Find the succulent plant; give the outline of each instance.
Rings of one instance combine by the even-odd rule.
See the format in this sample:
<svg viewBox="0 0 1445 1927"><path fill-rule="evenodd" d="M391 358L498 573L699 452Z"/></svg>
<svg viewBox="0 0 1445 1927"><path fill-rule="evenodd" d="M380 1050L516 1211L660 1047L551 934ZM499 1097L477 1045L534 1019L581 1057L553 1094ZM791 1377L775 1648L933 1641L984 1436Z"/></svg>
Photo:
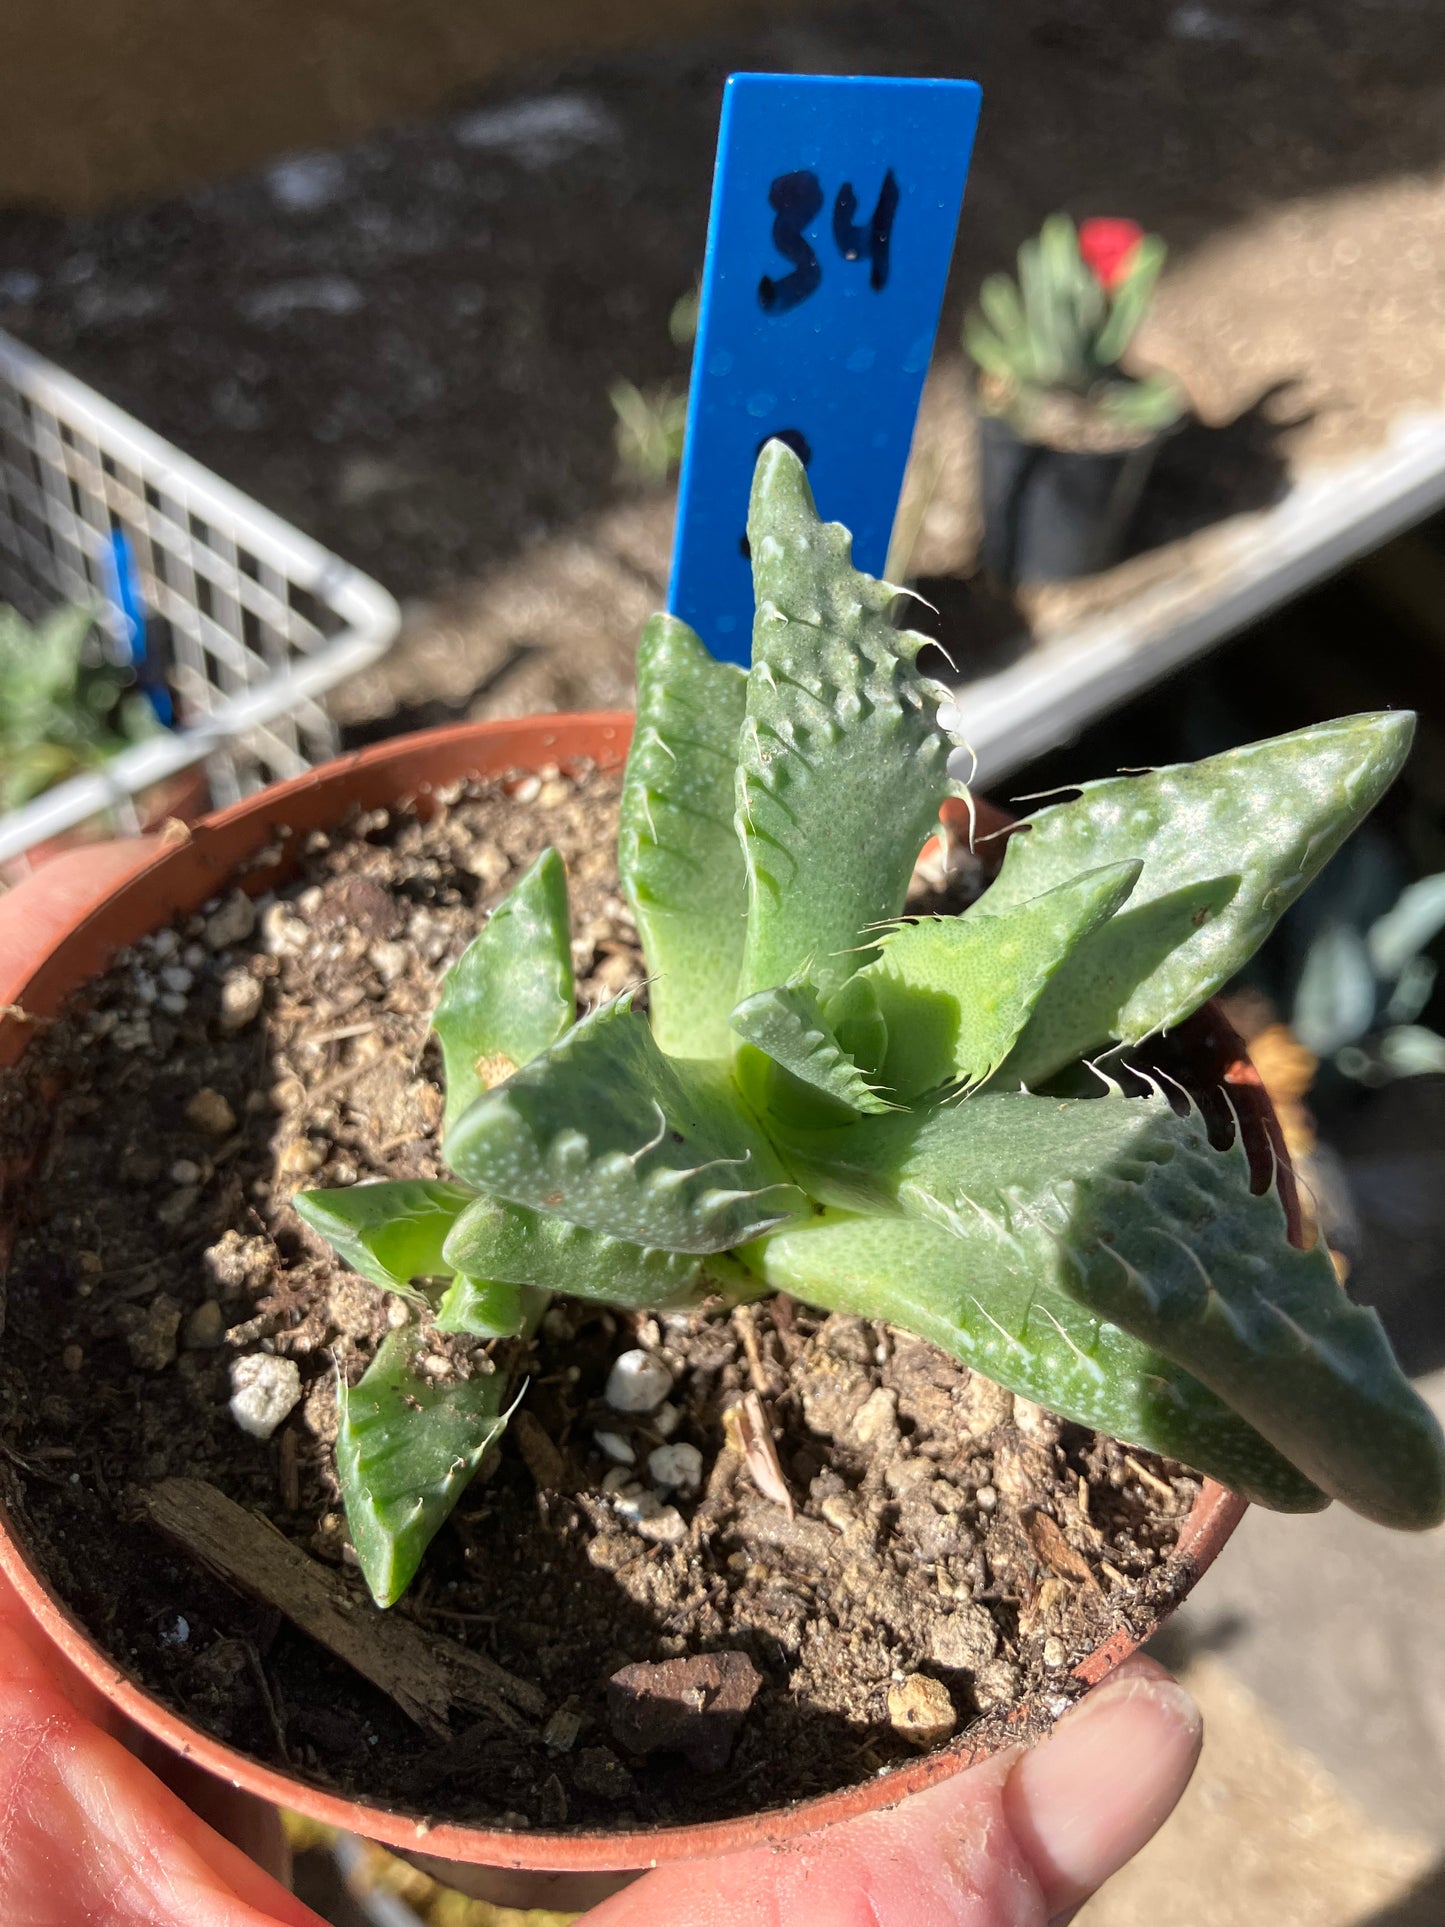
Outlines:
<svg viewBox="0 0 1445 1927"><path fill-rule="evenodd" d="M159 727L149 701L135 689L132 672L89 661L85 652L96 622L91 610L75 607L60 608L34 626L12 609L0 604L0 810L14 809L77 772L95 767Z"/></svg>
<svg viewBox="0 0 1445 1927"><path fill-rule="evenodd" d="M1350 876L1323 908L1300 967L1294 990L1291 1025L1301 1044L1321 1058L1331 1058L1341 1072L1368 1084L1381 1084L1395 1078L1445 1072L1445 1037L1422 1021L1436 988L1439 966L1433 954L1445 929L1445 871L1403 886L1388 909L1371 917L1369 887L1388 867L1379 862L1379 851L1361 851L1367 862L1373 857L1373 876Z"/></svg>
<svg viewBox="0 0 1445 1927"><path fill-rule="evenodd" d="M442 1151L456 1181L383 1183L297 1196L300 1215L377 1286L414 1297L418 1314L341 1398L338 1468L362 1569L381 1604L395 1600L504 1417L511 1392L501 1371L436 1381L421 1369L427 1322L482 1338L531 1332L553 1291L632 1310L724 1304L782 1289L811 1305L896 1322L1019 1393L1072 1419L1208 1472L1266 1506L1309 1511L1335 1497L1388 1524L1423 1527L1445 1514L1445 1450L1433 1418L1398 1369L1376 1316L1343 1297L1325 1251L1292 1246L1277 1189L1254 1190L1241 1141L1215 1143L1198 1108L1163 1080L1122 1070L1131 1048L1180 1023L1232 975L1392 780L1412 740L1408 714L1361 715L1179 767L1097 783L1035 815L1009 839L996 881L960 916L905 917L909 876L954 784L938 713L948 694L915 668L923 638L893 626L894 590L853 570L847 531L818 520L801 462L776 441L760 455L748 522L758 604L751 672L717 662L678 620L654 617L639 646L637 724L623 785L618 860L649 970L649 1011L629 991L575 1022L564 870L552 851L531 867L449 972L435 1019L448 1085Z"/></svg>
<svg viewBox="0 0 1445 1927"><path fill-rule="evenodd" d="M684 387L669 379L644 389L623 378L616 378L607 390L614 415L614 441L622 468L645 484L666 482L682 460L688 413L688 397ZM668 331L675 348L690 348L696 337L700 304L700 285L680 295L669 313Z"/></svg>
<svg viewBox="0 0 1445 1927"><path fill-rule="evenodd" d="M1018 252L1018 282L1004 274L989 275L980 288L978 309L967 315L964 344L983 374L982 399L988 412L1006 416L1025 434L1044 397L1053 394L1077 398L1119 431L1150 435L1171 426L1183 409L1178 388L1160 373L1138 378L1126 375L1119 365L1145 314L1167 254L1163 242L1127 221L1093 221L1076 230L1069 216L1050 215L1038 236L1024 242Z"/></svg>

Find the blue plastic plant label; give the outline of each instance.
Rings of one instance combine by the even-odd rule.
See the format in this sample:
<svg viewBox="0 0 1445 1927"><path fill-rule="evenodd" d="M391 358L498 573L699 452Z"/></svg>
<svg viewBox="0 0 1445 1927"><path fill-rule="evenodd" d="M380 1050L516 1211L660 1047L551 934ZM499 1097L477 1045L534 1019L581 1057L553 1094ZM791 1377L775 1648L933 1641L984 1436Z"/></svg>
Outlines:
<svg viewBox="0 0 1445 1927"><path fill-rule="evenodd" d="M969 81L739 74L725 88L690 396L669 605L722 658L747 663L751 648L752 587L745 535L746 504L756 455L769 437L785 438L806 462L819 511L853 530L855 561L869 573L882 574L948 273L980 103L980 88Z"/></svg>

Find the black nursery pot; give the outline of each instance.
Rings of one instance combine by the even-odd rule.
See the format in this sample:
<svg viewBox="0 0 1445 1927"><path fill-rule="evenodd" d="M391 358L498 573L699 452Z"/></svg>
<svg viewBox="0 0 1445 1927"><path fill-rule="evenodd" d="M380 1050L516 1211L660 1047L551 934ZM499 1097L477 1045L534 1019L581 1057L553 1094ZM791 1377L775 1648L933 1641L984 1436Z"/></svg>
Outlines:
<svg viewBox="0 0 1445 1927"><path fill-rule="evenodd" d="M1001 416L979 416L984 529L980 560L986 571L1005 585L1066 580L1099 572L1117 560L1163 436L1123 451L1070 451L1024 440Z"/></svg>

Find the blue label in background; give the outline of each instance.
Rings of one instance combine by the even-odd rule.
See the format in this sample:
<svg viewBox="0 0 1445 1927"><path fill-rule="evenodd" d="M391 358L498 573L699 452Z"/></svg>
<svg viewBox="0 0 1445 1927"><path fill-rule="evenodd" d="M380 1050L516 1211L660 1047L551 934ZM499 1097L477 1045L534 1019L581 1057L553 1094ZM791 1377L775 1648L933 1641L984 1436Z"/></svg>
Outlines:
<svg viewBox="0 0 1445 1927"><path fill-rule="evenodd" d="M753 598L744 532L748 494L757 453L770 436L785 439L806 462L820 513L852 529L855 561L869 573L882 574L949 268L980 102L978 85L965 81L740 74L729 78L724 95L682 470L669 605L721 658L750 661Z"/></svg>

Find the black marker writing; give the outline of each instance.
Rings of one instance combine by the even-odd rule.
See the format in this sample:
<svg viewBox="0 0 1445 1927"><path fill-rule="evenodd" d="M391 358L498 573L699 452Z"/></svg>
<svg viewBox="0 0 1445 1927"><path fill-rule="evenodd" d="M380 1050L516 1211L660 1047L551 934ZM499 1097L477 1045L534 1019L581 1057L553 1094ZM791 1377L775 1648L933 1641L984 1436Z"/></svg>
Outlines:
<svg viewBox="0 0 1445 1927"><path fill-rule="evenodd" d="M821 268L814 250L804 238L804 231L823 207L823 193L817 177L809 171L799 171L777 177L769 188L769 201L775 212L773 240L778 252L795 265L792 273L780 279L762 276L758 292L759 303L767 312L782 312L796 306L814 292L821 282Z"/></svg>
<svg viewBox="0 0 1445 1927"><path fill-rule="evenodd" d="M838 193L833 210L833 230L836 245L845 260L852 261L867 256L870 262L870 285L876 291L882 290L888 278L891 233L901 194L891 167L886 173L870 223L866 230L853 223L859 202L851 183L845 184Z"/></svg>

